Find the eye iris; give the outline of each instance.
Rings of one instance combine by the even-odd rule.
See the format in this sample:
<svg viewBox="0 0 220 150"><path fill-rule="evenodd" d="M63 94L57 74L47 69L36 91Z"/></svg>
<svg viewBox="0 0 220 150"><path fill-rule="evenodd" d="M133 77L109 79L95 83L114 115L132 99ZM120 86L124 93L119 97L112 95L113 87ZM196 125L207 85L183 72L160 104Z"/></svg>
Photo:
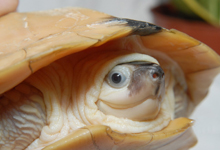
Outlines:
<svg viewBox="0 0 220 150"><path fill-rule="evenodd" d="M112 78L111 76L113 82L116 83L120 83L122 79L121 74L117 73L112 74Z"/></svg>

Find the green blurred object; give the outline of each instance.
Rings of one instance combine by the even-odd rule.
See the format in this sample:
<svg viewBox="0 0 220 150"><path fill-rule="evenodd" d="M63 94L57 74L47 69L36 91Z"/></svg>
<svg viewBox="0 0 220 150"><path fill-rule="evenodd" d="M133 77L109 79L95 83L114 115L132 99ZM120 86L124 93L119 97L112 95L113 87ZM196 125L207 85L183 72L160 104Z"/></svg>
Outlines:
<svg viewBox="0 0 220 150"><path fill-rule="evenodd" d="M171 0L172 3L178 10L179 11L187 16L188 16L191 18L195 18L199 17L206 21L207 22L215 26L216 26L220 27L220 0Z"/></svg>

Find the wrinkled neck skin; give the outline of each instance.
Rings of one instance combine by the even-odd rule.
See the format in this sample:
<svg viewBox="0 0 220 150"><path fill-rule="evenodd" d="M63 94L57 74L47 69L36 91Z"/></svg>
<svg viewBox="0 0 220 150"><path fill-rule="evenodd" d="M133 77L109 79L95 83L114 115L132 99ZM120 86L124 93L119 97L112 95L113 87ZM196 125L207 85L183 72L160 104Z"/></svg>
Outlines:
<svg viewBox="0 0 220 150"><path fill-rule="evenodd" d="M38 71L23 82L35 88L43 93L42 103L45 107L45 113L46 121L39 136L27 149L40 149L64 137L75 130L86 125L101 124L109 126L116 131L126 133L137 133L145 131L152 132L161 130L168 125L169 121L175 117L174 114L175 109L182 111L182 108L175 108L175 96L185 90L186 86L182 76L174 77L172 71L178 69L178 74L182 74L181 70L176 66L172 64L173 68L167 67L167 65L174 63L170 61L167 62L167 58L163 55L153 51L144 49L137 37L133 36L134 37L125 38L113 44L112 43L96 48L89 49L85 51L74 54L61 59ZM161 110L155 119L141 122L131 120L124 118L119 118L110 115L106 115L99 111L96 103L99 97L101 86L106 75L117 64L140 60L142 59L139 55L131 54L135 52L148 54L154 57L154 55L158 57L161 64L165 72L165 84L166 88L165 97L161 105ZM176 93L172 89L178 85L179 89ZM186 106L186 100L183 101L180 97L181 107L183 102Z"/></svg>

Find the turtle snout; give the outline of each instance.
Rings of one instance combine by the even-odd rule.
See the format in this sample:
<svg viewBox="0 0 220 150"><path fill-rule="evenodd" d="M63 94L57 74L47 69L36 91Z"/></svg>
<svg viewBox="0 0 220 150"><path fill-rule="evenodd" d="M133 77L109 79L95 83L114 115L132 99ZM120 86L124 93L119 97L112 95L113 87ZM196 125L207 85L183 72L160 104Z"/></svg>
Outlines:
<svg viewBox="0 0 220 150"><path fill-rule="evenodd" d="M152 77L152 81L155 87L155 94L156 96L160 96L164 94L165 85L165 81L164 72L162 68L158 65L157 64L153 64L150 68L149 70L150 72L150 76Z"/></svg>
<svg viewBox="0 0 220 150"><path fill-rule="evenodd" d="M156 80L160 81L164 80L164 72L160 66L155 64L152 65L151 73L150 73L153 79Z"/></svg>
<svg viewBox="0 0 220 150"><path fill-rule="evenodd" d="M155 95L160 96L164 97L163 96L165 93L165 84L164 77L164 73L163 69L159 66L156 66L155 69L151 74L151 75L154 81L155 79L157 83L157 86L155 90Z"/></svg>
<svg viewBox="0 0 220 150"><path fill-rule="evenodd" d="M151 74L154 79L157 79L162 80L164 76L164 72L162 68L159 66L155 64L152 66L154 67L152 72L151 73Z"/></svg>

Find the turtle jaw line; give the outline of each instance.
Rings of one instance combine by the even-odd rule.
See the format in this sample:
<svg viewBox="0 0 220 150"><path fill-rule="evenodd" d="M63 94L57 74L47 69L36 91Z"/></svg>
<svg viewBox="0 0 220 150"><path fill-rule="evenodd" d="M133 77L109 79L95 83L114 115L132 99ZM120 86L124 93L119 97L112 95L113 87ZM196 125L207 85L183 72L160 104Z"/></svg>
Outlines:
<svg viewBox="0 0 220 150"><path fill-rule="evenodd" d="M97 103L98 109L102 112L107 115L112 115L119 118L125 118L130 119L134 121L146 121L151 120L156 118L160 110L160 102L158 99L154 98L148 98L142 101L131 105L131 104L127 107L126 108L122 106L119 105L118 108L115 104L111 104L102 100L98 100Z"/></svg>

